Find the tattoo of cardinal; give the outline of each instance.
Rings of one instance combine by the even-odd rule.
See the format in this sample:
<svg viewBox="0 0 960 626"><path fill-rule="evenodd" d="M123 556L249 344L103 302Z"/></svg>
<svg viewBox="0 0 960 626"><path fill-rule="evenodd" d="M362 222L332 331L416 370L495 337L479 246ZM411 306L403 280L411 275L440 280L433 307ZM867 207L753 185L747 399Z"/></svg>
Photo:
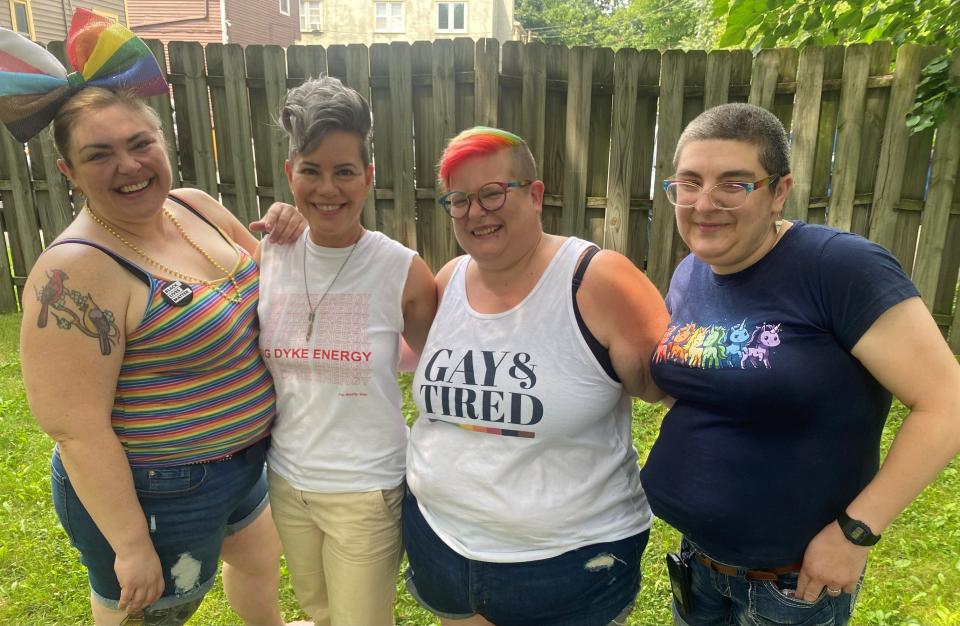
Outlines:
<svg viewBox="0 0 960 626"><path fill-rule="evenodd" d="M63 283L68 277L66 273L59 269L55 269L47 273L48 281L38 293L38 298L41 303L41 308L38 317L37 324L38 328L42 328L46 327L48 320L48 314L50 305L55 305L62 299L64 287Z"/></svg>

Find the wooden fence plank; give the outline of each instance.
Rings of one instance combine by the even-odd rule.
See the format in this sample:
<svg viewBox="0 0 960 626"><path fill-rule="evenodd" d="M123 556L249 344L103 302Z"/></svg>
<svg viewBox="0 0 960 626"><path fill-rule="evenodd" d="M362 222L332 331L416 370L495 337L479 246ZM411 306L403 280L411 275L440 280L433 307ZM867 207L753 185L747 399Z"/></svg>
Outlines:
<svg viewBox="0 0 960 626"><path fill-rule="evenodd" d="M546 46L540 42L532 42L523 46L522 103L522 110L521 135L527 142L537 164L539 175L543 176L546 93Z"/></svg>
<svg viewBox="0 0 960 626"><path fill-rule="evenodd" d="M302 82L309 78L317 78L327 73L327 59L326 50L320 45L296 45L287 48L287 66L288 86L293 87L297 83Z"/></svg>
<svg viewBox="0 0 960 626"><path fill-rule="evenodd" d="M390 49L389 44L375 44L370 47L370 101L374 118L376 178L375 200L376 228L388 236L396 239L399 228L396 208L392 196L394 184L394 152L391 111L392 103L389 85L390 69L389 65Z"/></svg>
<svg viewBox="0 0 960 626"><path fill-rule="evenodd" d="M921 46L906 44L898 49L881 149L876 185L874 189L874 203L871 211L869 233L870 238L889 249L893 249L897 221L895 211L900 200L907 155L909 131L904 122L907 113L912 105L920 69L929 58L929 53Z"/></svg>
<svg viewBox="0 0 960 626"><path fill-rule="evenodd" d="M347 46L340 44L336 44L328 47L326 51L327 53L327 70L330 76L336 77L344 83L347 83Z"/></svg>
<svg viewBox="0 0 960 626"><path fill-rule="evenodd" d="M60 172L57 166L58 154L54 143L52 125L46 128L30 143L31 173L33 179L45 183L45 189L35 189L34 193L38 210L38 215L43 234L42 241L44 248L51 242L70 224L74 217L68 181Z"/></svg>
<svg viewBox="0 0 960 626"><path fill-rule="evenodd" d="M933 153L930 181L923 213L923 227L920 233L913 278L927 307L933 310L941 267L941 262L946 244L947 229L960 161L960 103L955 99L947 104L941 123L937 128L937 138ZM952 56L951 80L960 80L960 51L955 51Z"/></svg>
<svg viewBox="0 0 960 626"><path fill-rule="evenodd" d="M708 109L728 102L732 60L731 53L725 50L714 50L707 54L705 75L704 94L704 109Z"/></svg>
<svg viewBox="0 0 960 626"><path fill-rule="evenodd" d="M259 200L261 214L265 212L273 202L293 203L293 198L284 173L284 164L288 157L289 143L286 134L273 121L279 114L281 104L287 94L286 61L283 49L272 45L266 46L255 45L246 47L245 56L248 77L252 79L262 79L262 87L251 82L249 86L249 101L254 123L252 128Z"/></svg>
<svg viewBox="0 0 960 626"><path fill-rule="evenodd" d="M754 58L749 50L735 50L731 52L731 66L730 79L729 102L747 102L750 89L751 79L753 71ZM747 86L742 95L734 94L733 86Z"/></svg>
<svg viewBox="0 0 960 626"><path fill-rule="evenodd" d="M457 77L455 102L456 106L456 131L464 130L479 124L476 117L475 94L475 42L471 39L462 37L454 39L454 58L455 72Z"/></svg>
<svg viewBox="0 0 960 626"><path fill-rule="evenodd" d="M609 174L606 193L607 201L605 216L606 227L602 246L624 254L628 254L628 240L627 235L630 231L630 206L633 170L633 159L636 148L633 142L635 137L637 89L639 82L640 54L635 50L625 48L616 52L614 66L614 86Z"/></svg>
<svg viewBox="0 0 960 626"><path fill-rule="evenodd" d="M770 109L781 122L785 128L791 128L794 109L794 102L796 79L799 63L799 53L797 49L787 48L776 49L779 58L777 65L778 69L777 84L788 83L794 83L794 94L780 89L775 90L773 103Z"/></svg>
<svg viewBox="0 0 960 626"><path fill-rule="evenodd" d="M671 50L664 53L661 60L660 85L660 113L656 146L655 182L667 178L673 171L673 151L682 130L682 110L685 75L685 54L681 51ZM655 183L653 203L653 219L651 231L651 244L647 267L649 277L664 295L667 291L673 268L675 217L674 208L667 199L661 187Z"/></svg>
<svg viewBox="0 0 960 626"><path fill-rule="evenodd" d="M456 134L456 83L454 49L455 43L449 40L438 40L433 43L433 55L431 61L433 104L432 130L434 142L432 146L427 148L433 156L432 162L437 163L448 140ZM449 219L438 205L434 204L435 218L432 222L433 227L432 236L434 243L433 251L434 255L428 262L434 271L438 271L446 261L457 255L458 247ZM434 179L435 197L443 191ZM435 168L430 171L436 173Z"/></svg>
<svg viewBox="0 0 960 626"><path fill-rule="evenodd" d="M591 114L592 81L593 69L593 49L585 47L576 47L570 51L569 62L565 128L562 215L561 234L566 235L584 236L585 220L586 180L588 164L588 151L583 148L589 144L589 126Z"/></svg>
<svg viewBox="0 0 960 626"><path fill-rule="evenodd" d="M248 96L243 48L236 44L227 44L226 46L210 45L206 47L208 71L214 74L214 68L218 69L224 77L222 88L210 86L215 121L219 130L216 134L218 149L221 185L232 188L231 194L221 193L223 203L246 225L259 218L254 159L252 148L251 115Z"/></svg>
<svg viewBox="0 0 960 626"><path fill-rule="evenodd" d="M750 83L750 93L748 102L772 111L778 75L780 71L780 55L777 49L763 49L756 57L753 67L753 73ZM661 90L663 86L661 82Z"/></svg>
<svg viewBox="0 0 960 626"><path fill-rule="evenodd" d="M476 42L474 81L475 99L475 124L493 127L498 127L499 70L499 45L497 39L483 38Z"/></svg>
<svg viewBox="0 0 960 626"><path fill-rule="evenodd" d="M824 49L819 47L807 46L801 52L797 77L797 89L795 99L796 112L793 117L791 156L791 168L794 179L793 189L787 199L784 209L784 217L788 219L798 219L806 221L810 196L814 160L816 155L824 65ZM782 172L771 172L771 174L779 174Z"/></svg>
<svg viewBox="0 0 960 626"><path fill-rule="evenodd" d="M632 141L636 149L634 157L635 171L631 184L630 201L630 229L628 233L627 255L638 267L645 269L647 265L650 243L649 231L652 206L651 189L656 183L652 180L654 168L654 156L656 141L658 94L639 94L639 85L659 83L661 56L658 50L644 50L639 53L638 97L636 103L636 116L635 129ZM671 152L669 159L673 157Z"/></svg>
<svg viewBox="0 0 960 626"><path fill-rule="evenodd" d="M203 48L198 42L170 42L169 49L171 71L183 77L173 87L181 171L184 185L196 187L217 198L219 194L217 179L217 168L214 152Z"/></svg>
<svg viewBox="0 0 960 626"><path fill-rule="evenodd" d="M159 115L172 171L171 188L178 188L182 186L180 171L178 147L178 141L171 100L171 93L148 97L147 102ZM156 39L147 39L146 44L154 55L163 74L167 77L168 71L167 56L161 41ZM61 47L63 42L57 42Z"/></svg>
<svg viewBox="0 0 960 626"><path fill-rule="evenodd" d="M870 70L870 47L865 44L855 44L846 48L841 91L836 154L831 196L827 218L827 224L833 227L849 231L853 228L854 199L859 168L860 149L863 130L867 78Z"/></svg>
<svg viewBox="0 0 960 626"><path fill-rule="evenodd" d="M585 238L599 246L603 245L605 226L605 207L598 204L596 199L606 199L606 193L610 151L613 93L613 89L597 89L596 85L612 85L614 78L614 52L608 48L597 48L593 50L592 67L592 92L587 141L587 163L585 192L587 199L585 207Z"/></svg>
<svg viewBox="0 0 960 626"><path fill-rule="evenodd" d="M12 191L2 193L4 223L9 237L14 274L18 276L26 276L41 252L40 226L37 215L29 170L23 144L19 143L5 128L0 134L0 179L10 180L12 184Z"/></svg>
<svg viewBox="0 0 960 626"><path fill-rule="evenodd" d="M498 109L498 127L523 137L523 86L522 82L523 68L523 44L518 41L510 41L503 44L501 59L502 74L506 77L511 77L510 81L500 81Z"/></svg>
<svg viewBox="0 0 960 626"><path fill-rule="evenodd" d="M854 202L851 231L864 236L868 235L870 217L874 200L873 191L876 185L881 149L882 137L885 125L889 99L889 88L871 87L869 77L863 117L863 132L860 148L856 192L858 196L869 198L869 202L860 203ZM889 71L894 52L891 42L879 41L870 45L870 76L885 75Z"/></svg>
<svg viewBox="0 0 960 626"><path fill-rule="evenodd" d="M550 129L549 133L544 134L544 152L540 166L545 187L545 195L542 219L545 232L556 233L562 232L562 198L564 182L567 102L568 94L566 90L558 89L548 89L545 93L544 117L543 121L544 129ZM551 45L547 48L545 69L547 81L556 85L564 85L567 81L570 50L565 46Z"/></svg>
<svg viewBox="0 0 960 626"><path fill-rule="evenodd" d="M410 51L410 44L406 42L393 42L390 44L389 79L393 115L390 126L394 148L394 205L398 215L399 221L396 239L411 249L417 250L415 188L413 170L414 157L413 144L412 81Z"/></svg>
<svg viewBox="0 0 960 626"><path fill-rule="evenodd" d="M435 233L439 228L438 222L448 227L446 217L436 204L436 163L439 157L438 127L434 122L434 82L414 82L412 97L414 137L414 164L416 175L416 221L417 239L420 254L434 271L448 258L440 259L443 255L435 249L436 240ZM413 43L411 50L411 71L413 76L433 75L433 43L422 41Z"/></svg>
<svg viewBox="0 0 960 626"><path fill-rule="evenodd" d="M826 90L820 98L819 119L817 125L815 155L809 176L810 192L808 200L806 222L816 224L826 223L826 213L832 173L840 95L838 91ZM824 49L823 82L830 80L840 80L842 76L844 55L843 46L829 46ZM798 128L795 121L794 128Z"/></svg>
<svg viewBox="0 0 960 626"><path fill-rule="evenodd" d="M371 104L370 70L368 48L360 44L350 44L346 47L345 62L346 85L354 89ZM376 229L377 223L376 215L375 192L376 187L372 186L364 205L361 221L366 228ZM377 129L373 127L371 140L375 145Z"/></svg>

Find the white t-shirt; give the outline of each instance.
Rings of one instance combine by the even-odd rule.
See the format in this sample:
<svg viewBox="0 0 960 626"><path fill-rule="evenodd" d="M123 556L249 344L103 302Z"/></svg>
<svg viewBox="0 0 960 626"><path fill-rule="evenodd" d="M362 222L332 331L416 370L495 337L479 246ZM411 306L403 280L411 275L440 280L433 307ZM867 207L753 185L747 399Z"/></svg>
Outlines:
<svg viewBox="0 0 960 626"><path fill-rule="evenodd" d="M407 482L432 530L453 550L470 559L492 562L520 562L549 558L583 546L631 537L650 527L651 513L639 480L638 457L631 438L631 398L604 371L584 339L576 321L573 306L572 278L580 255L590 243L571 238L565 241L532 291L514 309L494 314L477 313L467 302L464 278L469 259L465 257L453 271L416 372L412 391L421 414L412 429L408 455Z"/></svg>
<svg viewBox="0 0 960 626"><path fill-rule="evenodd" d="M315 492L355 492L394 488L403 481L407 429L401 413L401 394L397 384L399 333L403 330L402 295L414 252L376 231L365 231L351 255L351 248L323 248L312 243L306 231L298 242L290 245L273 245L266 239L262 243L259 308L260 348L277 390L277 411L268 458L269 466L297 489ZM304 287L304 254L311 303L318 306L310 340L306 340L310 307ZM342 271L321 301L321 296L342 266Z"/></svg>

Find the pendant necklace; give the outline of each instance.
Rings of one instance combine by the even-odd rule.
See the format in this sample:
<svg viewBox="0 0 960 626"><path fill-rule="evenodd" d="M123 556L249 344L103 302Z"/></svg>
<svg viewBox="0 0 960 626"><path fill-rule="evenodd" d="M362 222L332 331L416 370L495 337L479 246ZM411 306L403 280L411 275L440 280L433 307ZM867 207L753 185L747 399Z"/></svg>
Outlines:
<svg viewBox="0 0 960 626"><path fill-rule="evenodd" d="M307 232L304 237L303 275L305 292L309 311L308 315L307 326L305 341L309 342L312 336L317 310L334 285L353 253L359 243L359 239L352 245L348 254L340 266L333 278L324 290L316 304L312 304L311 296L308 285L307 266L306 260L308 252L308 244L309 232ZM364 233L361 229L361 238Z"/></svg>
<svg viewBox="0 0 960 626"><path fill-rule="evenodd" d="M228 282L222 287L214 281L185 274L175 270L163 264L149 256L146 251L126 239L103 218L94 211L90 206L85 204L84 208L93 220L96 223L126 246L152 265L170 276L176 277L177 290L190 290L189 286L179 281L184 281L206 285L217 292L225 299L232 303L237 304L242 301L242 295L240 287L232 271L228 270L215 260L211 255L189 236L180 221L164 206L163 214L175 225L181 236L188 244L203 256L211 265L224 274ZM179 291L171 303L175 306L182 306L188 303L192 297L192 290L189 297ZM226 289L232 285L235 295L231 296Z"/></svg>

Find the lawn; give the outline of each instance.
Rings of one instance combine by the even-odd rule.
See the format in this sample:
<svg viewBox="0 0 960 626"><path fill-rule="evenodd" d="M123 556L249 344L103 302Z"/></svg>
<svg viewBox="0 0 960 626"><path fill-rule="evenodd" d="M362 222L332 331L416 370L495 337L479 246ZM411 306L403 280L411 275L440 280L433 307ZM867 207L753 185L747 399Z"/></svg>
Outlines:
<svg viewBox="0 0 960 626"><path fill-rule="evenodd" d="M29 413L21 381L18 351L19 315L0 315L0 491L3 495L0 511L0 624L7 626L61 626L90 623L85 572L56 520L49 497L48 462L53 443L36 427ZM853 623L880 626L955 626L960 622L960 462L954 461L886 533L872 554ZM648 626L669 624L669 588L662 555L677 544L677 534L656 521L644 559L644 585L629 625ZM237 617L228 607L219 583L189 624L206 626L237 624ZM662 409L638 402L634 406L634 437L643 458L658 430ZM397 624L412 626L439 623L415 604L398 582ZM302 617L284 576L280 595L285 617L290 620ZM888 446L905 413L899 403L892 410L883 443ZM412 416L408 396L405 411Z"/></svg>

